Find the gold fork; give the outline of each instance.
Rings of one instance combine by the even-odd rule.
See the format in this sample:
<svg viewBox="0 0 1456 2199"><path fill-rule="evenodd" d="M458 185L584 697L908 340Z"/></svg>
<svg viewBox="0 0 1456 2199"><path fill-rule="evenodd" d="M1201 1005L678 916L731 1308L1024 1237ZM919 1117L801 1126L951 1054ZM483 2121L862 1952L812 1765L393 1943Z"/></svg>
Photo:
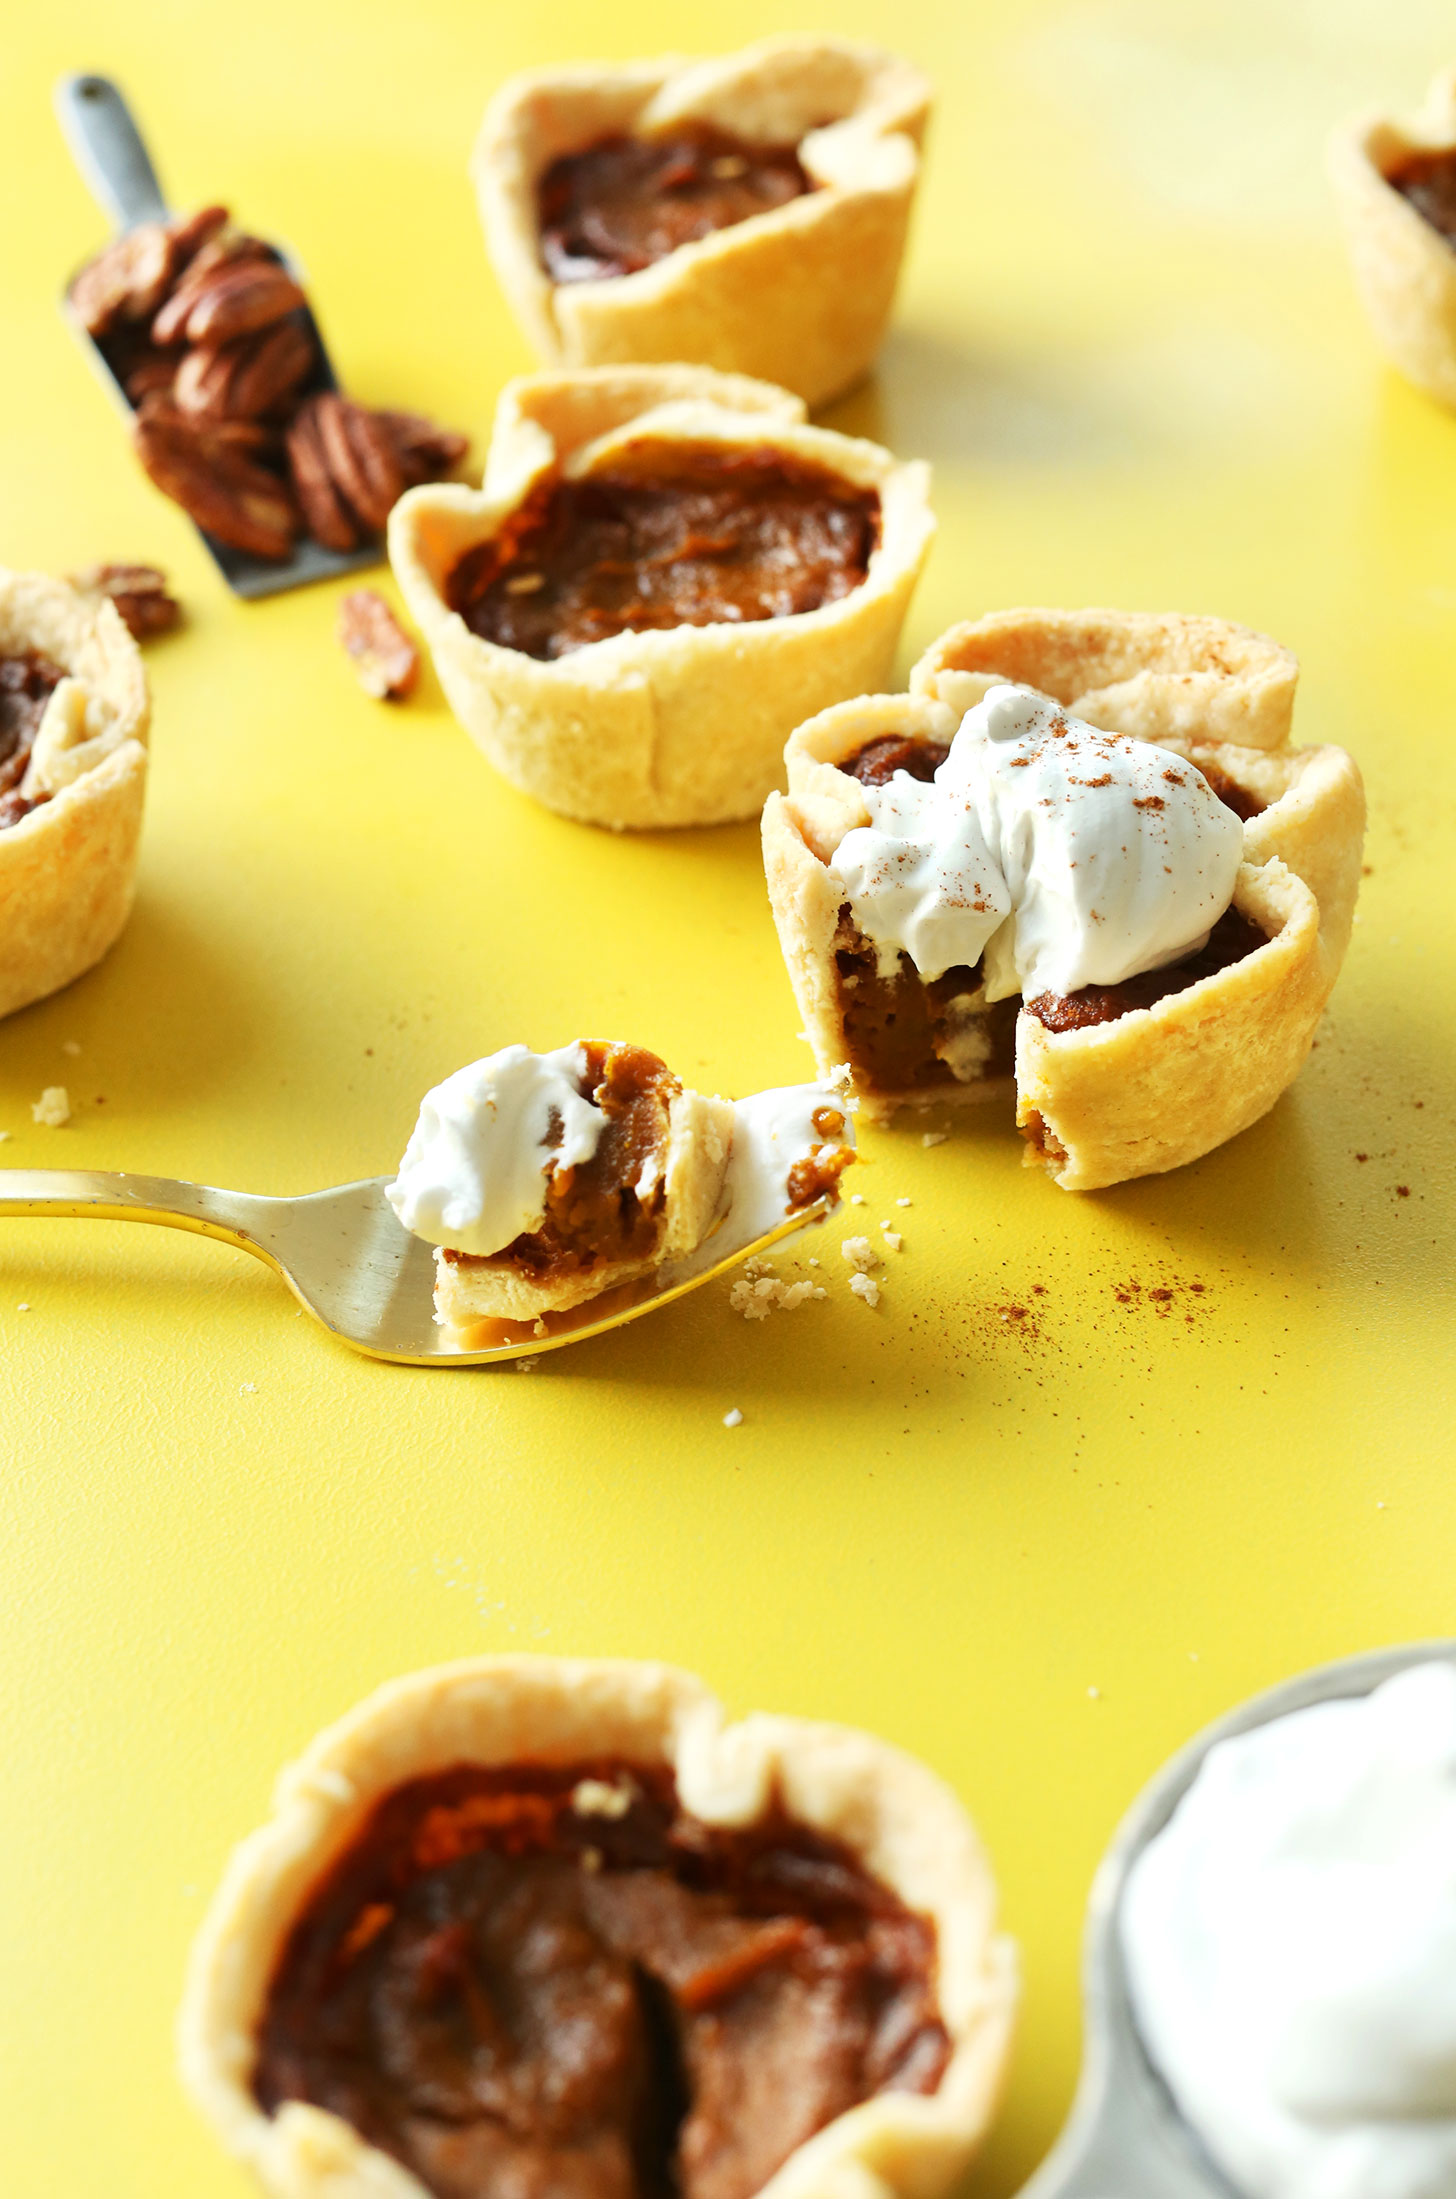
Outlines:
<svg viewBox="0 0 1456 2199"><path fill-rule="evenodd" d="M829 1202L821 1199L757 1238L734 1229L731 1209L699 1249L662 1267L652 1276L538 1323L477 1323L467 1335L436 1324L432 1301L434 1270L432 1248L403 1228L384 1198L385 1176L295 1197L273 1198L122 1172L0 1170L0 1217L82 1218L153 1223L206 1236L250 1253L282 1276L302 1306L336 1337L365 1355L397 1363L435 1367L477 1365L534 1355L617 1328L711 1280L828 1212Z"/></svg>

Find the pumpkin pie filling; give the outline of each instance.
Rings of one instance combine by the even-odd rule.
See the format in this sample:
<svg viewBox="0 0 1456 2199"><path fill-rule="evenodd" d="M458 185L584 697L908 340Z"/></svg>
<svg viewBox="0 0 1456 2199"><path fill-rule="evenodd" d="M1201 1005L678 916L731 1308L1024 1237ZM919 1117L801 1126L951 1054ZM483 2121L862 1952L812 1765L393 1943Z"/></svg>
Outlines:
<svg viewBox="0 0 1456 2199"><path fill-rule="evenodd" d="M684 245L782 205L815 189L792 144L754 144L705 123L684 123L662 136L642 138L616 133L550 164L536 190L541 263L556 284L617 278L640 271Z"/></svg>
<svg viewBox="0 0 1456 2199"><path fill-rule="evenodd" d="M983 1077L1011 1076L1015 1067L1016 997L985 1004L981 966L951 968L934 981L926 982L903 951L893 974L885 973L875 947L856 926L848 903L841 906L833 946L847 1055L856 1074L880 1091L915 1092ZM1214 925L1204 949L1178 963L1142 973L1114 986L1093 986L1069 995L1041 994L1025 1002L1026 1010L1055 1033L1112 1021L1185 989L1263 947L1266 935L1231 908ZM949 755L949 745L922 737L889 734L866 743L838 766L863 784L880 788L899 771L928 784ZM1265 803L1214 765L1197 766L1219 800L1245 820L1260 813Z"/></svg>
<svg viewBox="0 0 1456 2199"><path fill-rule="evenodd" d="M640 1047L583 1041L587 1066L580 1091L607 1118L592 1157L571 1167L552 1167L547 1180L545 1220L537 1230L517 1236L501 1253L483 1257L444 1248L442 1258L459 1266L507 1266L541 1284L619 1261L649 1259L657 1247L664 1226L666 1193L663 1165L669 1134L669 1109L682 1084L658 1057ZM559 1118L554 1118L553 1136L559 1134Z"/></svg>
<svg viewBox="0 0 1456 2199"><path fill-rule="evenodd" d="M62 668L41 652L32 650L0 659L0 830L15 824L50 797L46 794L26 798L19 791L49 699L65 675Z"/></svg>
<svg viewBox="0 0 1456 2199"><path fill-rule="evenodd" d="M555 659L623 632L754 621L805 614L844 597L864 582L880 535L880 497L822 468L764 447L713 449L663 450L651 469L618 461L578 478L547 475L495 536L465 553L450 575L446 600L480 638L542 660Z"/></svg>
<svg viewBox="0 0 1456 2199"><path fill-rule="evenodd" d="M614 1760L568 1766L458 1767L396 1787L313 1891L283 1947L260 2024L253 2088L265 2113L298 2099L329 2109L444 2199L752 2199L793 2151L840 2114L881 2092L934 2093L951 2051L935 1998L935 1933L838 1843L794 1822L779 1808L748 1829L712 1827L683 1811L671 1774Z"/></svg>
<svg viewBox="0 0 1456 2199"><path fill-rule="evenodd" d="M1387 181L1448 242L1456 246L1456 148L1411 154L1386 176Z"/></svg>

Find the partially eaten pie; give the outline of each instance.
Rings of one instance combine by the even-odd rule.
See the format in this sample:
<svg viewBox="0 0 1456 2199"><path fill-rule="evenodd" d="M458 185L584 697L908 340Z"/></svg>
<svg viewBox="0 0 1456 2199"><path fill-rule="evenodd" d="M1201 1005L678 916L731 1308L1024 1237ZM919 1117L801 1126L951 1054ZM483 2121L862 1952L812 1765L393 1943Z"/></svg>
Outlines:
<svg viewBox="0 0 1456 2199"><path fill-rule="evenodd" d="M968 1102L1015 1088L1028 1159L1068 1189L1091 1189L1177 1166L1217 1146L1266 1112L1301 1067L1347 946L1359 874L1365 804L1358 771L1343 750L1289 745L1296 661L1268 638L1212 619L1023 610L951 628L914 667L909 695L860 698L801 726L788 745L790 793L768 801L763 832L769 893L797 1002L819 1063L848 1062L868 1115L885 1121L900 1107Z"/></svg>
<svg viewBox="0 0 1456 2199"><path fill-rule="evenodd" d="M488 245L501 285L544 363L571 366L685 360L772 380L817 406L858 381L878 349L890 313L918 171L931 89L919 70L875 48L840 39L772 38L725 57L549 69L511 79L489 106L471 164Z"/></svg>
<svg viewBox="0 0 1456 2199"><path fill-rule="evenodd" d="M427 1095L388 1199L405 1227L437 1247L436 1311L438 1320L460 1330L482 1321L523 1321L566 1311L696 1250L730 1210L752 1238L838 1194L838 1179L853 1158L853 1135L835 1089L809 1086L758 1094L737 1105L687 1089L657 1056L636 1045L583 1041L546 1055L513 1045L452 1075Z"/></svg>
<svg viewBox="0 0 1456 2199"><path fill-rule="evenodd" d="M1415 384L1446 404L1456 406L1456 70L1445 70L1432 82L1423 111L1407 123L1374 114L1344 126L1330 141L1330 172L1346 231L1358 289L1378 339L1394 364Z"/></svg>
<svg viewBox="0 0 1456 2199"><path fill-rule="evenodd" d="M754 813L780 776L783 741L803 716L888 678L904 616L933 532L925 466L898 463L878 445L806 426L802 403L783 389L690 366L590 370L509 384L500 401L482 490L437 486L408 493L390 519L390 559L458 719L511 783L568 816L618 828L716 823Z"/></svg>
<svg viewBox="0 0 1456 2199"><path fill-rule="evenodd" d="M68 985L107 953L126 922L132 903L144 797L150 703L139 651L113 604L41 574L0 571L0 1016Z"/></svg>
<svg viewBox="0 0 1456 2199"><path fill-rule="evenodd" d="M699 1680L661 1665L505 1657L473 1660L395 1681L322 1734L279 1782L273 1819L237 1849L195 1947L178 2031L183 2077L226 2144L281 2199L809 2199L834 2191L934 2199L953 2183L990 2121L1006 2056L1015 1995L1011 1950L994 1932L995 1887L972 1826L951 1793L923 1766L866 1733L759 1714L733 1725Z"/></svg>

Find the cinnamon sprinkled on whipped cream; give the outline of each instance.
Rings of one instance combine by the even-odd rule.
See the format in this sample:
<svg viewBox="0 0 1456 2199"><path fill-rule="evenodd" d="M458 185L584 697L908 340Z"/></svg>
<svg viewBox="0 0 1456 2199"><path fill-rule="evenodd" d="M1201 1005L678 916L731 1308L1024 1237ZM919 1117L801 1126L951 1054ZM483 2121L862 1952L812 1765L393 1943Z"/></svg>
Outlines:
<svg viewBox="0 0 1456 2199"><path fill-rule="evenodd" d="M1028 686L997 685L963 718L945 761L928 784L897 771L884 786L864 789L872 823L848 832L832 860L858 928L876 947L888 975L903 950L928 982L952 967L981 964L987 999L1072 993L1091 985L1113 985L1196 952L1231 901L1243 848L1243 826L1193 766L1166 749L1092 728Z"/></svg>

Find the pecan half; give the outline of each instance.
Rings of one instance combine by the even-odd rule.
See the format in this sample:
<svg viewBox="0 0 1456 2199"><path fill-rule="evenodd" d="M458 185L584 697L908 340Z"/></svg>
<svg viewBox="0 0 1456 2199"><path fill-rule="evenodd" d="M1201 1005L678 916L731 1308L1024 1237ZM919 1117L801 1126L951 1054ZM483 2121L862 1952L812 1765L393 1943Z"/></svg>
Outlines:
<svg viewBox="0 0 1456 2199"><path fill-rule="evenodd" d="M312 398L300 407L287 431L286 444L292 485L308 532L323 546L344 553L358 547L362 535L346 502L334 484L322 438L318 414L321 398Z"/></svg>
<svg viewBox="0 0 1456 2199"><path fill-rule="evenodd" d="M83 268L70 287L71 302L89 334L99 338L119 323L145 320L155 313L171 281L175 263L173 236L165 222L147 222L139 225L116 239Z"/></svg>
<svg viewBox="0 0 1456 2199"><path fill-rule="evenodd" d="M71 585L84 595L107 598L114 604L133 637L144 641L176 628L182 617L181 605L169 592L165 574L159 569L145 565L111 563L94 565L68 577Z"/></svg>
<svg viewBox="0 0 1456 2199"><path fill-rule="evenodd" d="M182 342L189 315L211 279L222 269L242 261L273 261L268 247L261 240L229 227L207 239L192 257L154 320L151 332L153 342L164 346Z"/></svg>
<svg viewBox="0 0 1456 2199"><path fill-rule="evenodd" d="M297 530L297 516L291 495L279 477L257 462L255 453L268 442L265 433L250 423L199 421L168 405L150 401L133 420L133 441L143 466L154 483L187 511L197 524L220 541L270 560L288 556Z"/></svg>
<svg viewBox="0 0 1456 2199"><path fill-rule="evenodd" d="M217 418L255 418L285 404L312 369L317 355L314 340L307 326L292 318L222 347L202 346L189 350L176 374L175 402L185 412Z"/></svg>
<svg viewBox="0 0 1456 2199"><path fill-rule="evenodd" d="M281 264L267 259L238 259L206 276L187 315L183 332L188 343L216 345L271 325L306 302L303 291Z"/></svg>
<svg viewBox="0 0 1456 2199"><path fill-rule="evenodd" d="M339 605L338 637L353 662L357 678L365 691L377 699L401 700L414 690L420 674L419 652L382 597L371 589L358 589L346 594Z"/></svg>
<svg viewBox="0 0 1456 2199"><path fill-rule="evenodd" d="M363 525L372 532L382 528L405 486L404 472L391 435L377 415L332 391L315 400L320 437L333 481Z"/></svg>

